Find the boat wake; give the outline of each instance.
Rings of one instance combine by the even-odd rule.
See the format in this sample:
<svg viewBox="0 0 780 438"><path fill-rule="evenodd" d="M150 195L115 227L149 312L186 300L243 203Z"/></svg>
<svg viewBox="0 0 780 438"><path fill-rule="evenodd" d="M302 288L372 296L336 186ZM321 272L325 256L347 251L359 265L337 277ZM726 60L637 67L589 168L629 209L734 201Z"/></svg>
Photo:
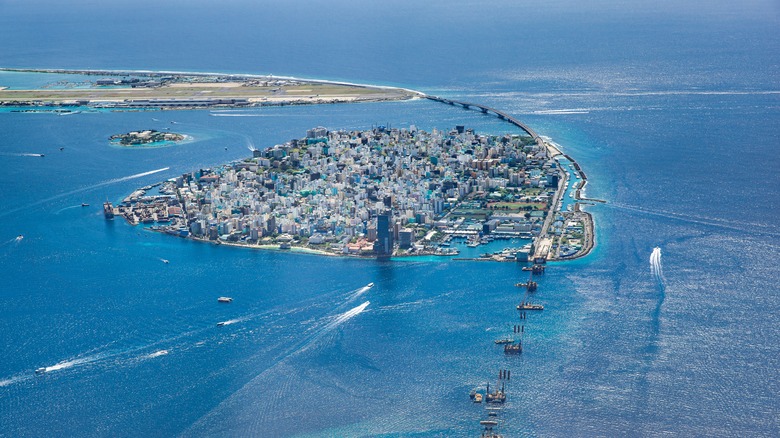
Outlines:
<svg viewBox="0 0 780 438"><path fill-rule="evenodd" d="M6 210L0 213L0 217L10 214L42 204L65 197L89 191L106 186L143 177L168 170L171 168L169 167L162 168L127 176L118 178L112 179L92 185L63 193L20 207L14 209Z"/></svg>
<svg viewBox="0 0 780 438"><path fill-rule="evenodd" d="M158 351L151 353L143 357L146 359L149 359L158 357L170 354L168 350L158 350Z"/></svg>
<svg viewBox="0 0 780 438"><path fill-rule="evenodd" d="M58 363L50 366L39 368L36 371L37 374L41 374L53 372L89 364L100 360L110 356L106 354L101 354L103 355L98 355L64 361Z"/></svg>
<svg viewBox="0 0 780 438"><path fill-rule="evenodd" d="M358 289L351 293L347 300L347 302L351 302L367 292L367 291L371 289L371 286L365 286Z"/></svg>
<svg viewBox="0 0 780 438"><path fill-rule="evenodd" d="M41 153L22 153L2 152L4 153L0 153L0 155L6 156L25 157L44 157L45 155Z"/></svg>
<svg viewBox="0 0 780 438"><path fill-rule="evenodd" d="M238 390L233 393L192 425L189 430L184 432L182 436L202 436L204 431L223 421L225 416L234 417L239 416L239 421L245 419L251 423L262 422L268 419L267 410L260 412L255 411L244 419L241 415L247 398L253 398L260 390L266 394L265 401L274 404L278 404L284 399L284 395L291 393L293 382L292 375L295 371L292 360L297 356L315 346L328 344L322 341L323 337L332 333L349 321L364 312L369 305L370 301L366 301L360 305L341 313L320 319L318 327L311 330L309 336L301 342L290 346L272 360L272 364L266 368ZM268 390L270 381L275 389Z"/></svg>
<svg viewBox="0 0 780 438"><path fill-rule="evenodd" d="M230 325L241 322L245 319L237 318L239 319L233 319L225 321L218 322L217 325L220 326L225 326Z"/></svg>
<svg viewBox="0 0 780 438"><path fill-rule="evenodd" d="M12 244L13 243L17 243L21 242L24 238L24 236L22 235L20 235L16 237L4 242L0 244L0 247Z"/></svg>
<svg viewBox="0 0 780 438"><path fill-rule="evenodd" d="M751 222L740 222L740 226L734 225L734 222L722 218L706 217L702 217L659 210L652 210L639 207L616 203L598 204L610 208L614 208L622 210L635 212L647 215L660 217L677 220L684 222L726 229L753 234L763 234L775 236L780 236L780 231L777 231L776 224L766 224Z"/></svg>
<svg viewBox="0 0 780 438"><path fill-rule="evenodd" d="M320 335L325 334L331 331L337 327L342 324L363 312L367 307L370 303L370 301L366 301L360 305L335 317L332 321L326 324L320 333Z"/></svg>
<svg viewBox="0 0 780 438"><path fill-rule="evenodd" d="M60 209L58 210L53 214L58 215L61 213L66 210L74 209L82 207L83 206L79 204L79 205L68 206Z"/></svg>
<svg viewBox="0 0 780 438"><path fill-rule="evenodd" d="M29 375L18 375L12 377L6 378L2 380L0 380L0 387L3 387L11 385L25 380L28 380L32 377Z"/></svg>
<svg viewBox="0 0 780 438"><path fill-rule="evenodd" d="M664 284L664 279L661 258L661 250L659 247L655 247L652 252L650 256L650 267L651 273L659 284Z"/></svg>

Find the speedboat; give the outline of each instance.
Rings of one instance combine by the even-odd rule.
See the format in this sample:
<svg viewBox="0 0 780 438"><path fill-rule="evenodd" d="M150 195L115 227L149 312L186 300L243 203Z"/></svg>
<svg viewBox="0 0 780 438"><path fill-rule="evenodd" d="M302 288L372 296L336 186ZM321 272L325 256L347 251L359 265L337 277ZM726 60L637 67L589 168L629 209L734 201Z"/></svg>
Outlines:
<svg viewBox="0 0 780 438"><path fill-rule="evenodd" d="M234 300L230 297L226 297L222 296L224 297L219 297L217 301L221 303L230 303Z"/></svg>
<svg viewBox="0 0 780 438"><path fill-rule="evenodd" d="M372 288L374 285L374 283L373 282L369 283L366 287L368 288Z"/></svg>
<svg viewBox="0 0 780 438"><path fill-rule="evenodd" d="M225 326L226 324L226 322L222 321L224 322L219 322L216 324L218 327Z"/></svg>
<svg viewBox="0 0 780 438"><path fill-rule="evenodd" d="M37 374L42 374L46 373L46 369L45 367L41 367L35 370L36 375Z"/></svg>
<svg viewBox="0 0 780 438"><path fill-rule="evenodd" d="M81 207L87 207L90 205L87 203L81 203Z"/></svg>

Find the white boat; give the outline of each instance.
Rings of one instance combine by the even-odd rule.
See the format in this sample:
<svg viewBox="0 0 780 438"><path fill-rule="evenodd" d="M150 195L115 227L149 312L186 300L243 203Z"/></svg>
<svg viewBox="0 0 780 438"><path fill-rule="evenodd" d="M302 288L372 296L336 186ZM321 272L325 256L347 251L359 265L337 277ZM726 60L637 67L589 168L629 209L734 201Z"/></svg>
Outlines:
<svg viewBox="0 0 780 438"><path fill-rule="evenodd" d="M35 373L40 375L46 373L46 371L47 371L45 367L42 367L35 370Z"/></svg>
<svg viewBox="0 0 780 438"><path fill-rule="evenodd" d="M374 283L373 282L369 283L366 287L368 288L372 288L374 285Z"/></svg>
<svg viewBox="0 0 780 438"><path fill-rule="evenodd" d="M223 297L219 297L217 301L221 303L230 303L234 300L230 297L226 297L222 296Z"/></svg>

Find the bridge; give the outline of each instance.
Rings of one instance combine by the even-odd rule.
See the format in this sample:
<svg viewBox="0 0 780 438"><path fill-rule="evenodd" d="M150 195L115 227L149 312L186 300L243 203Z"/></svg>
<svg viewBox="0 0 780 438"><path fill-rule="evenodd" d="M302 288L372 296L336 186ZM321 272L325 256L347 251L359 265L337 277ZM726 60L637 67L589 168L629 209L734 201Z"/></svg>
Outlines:
<svg viewBox="0 0 780 438"><path fill-rule="evenodd" d="M496 117L520 128L532 137L540 147L544 147L544 143L537 133L528 126L517 119L499 110L484 105L466 102L429 95L423 95L427 99L443 103L454 106L460 106L466 109L472 109L472 108L480 110L482 113L495 115Z"/></svg>

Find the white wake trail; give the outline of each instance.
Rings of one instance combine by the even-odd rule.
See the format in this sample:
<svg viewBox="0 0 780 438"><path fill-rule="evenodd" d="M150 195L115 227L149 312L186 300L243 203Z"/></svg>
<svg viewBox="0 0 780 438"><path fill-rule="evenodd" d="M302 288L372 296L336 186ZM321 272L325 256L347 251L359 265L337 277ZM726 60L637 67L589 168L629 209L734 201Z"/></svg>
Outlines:
<svg viewBox="0 0 780 438"><path fill-rule="evenodd" d="M117 183L144 177L150 175L168 170L171 168L169 167L162 168L127 176L113 179L102 182L89 186L62 193L15 209L5 210L0 214L0 217L17 212L21 210L25 209L48 202L64 197L89 191L102 187Z"/></svg>
<svg viewBox="0 0 780 438"><path fill-rule="evenodd" d="M655 277L657 281L662 282L664 281L662 264L661 257L661 247L655 247L652 252L650 256L650 264L651 274Z"/></svg>

